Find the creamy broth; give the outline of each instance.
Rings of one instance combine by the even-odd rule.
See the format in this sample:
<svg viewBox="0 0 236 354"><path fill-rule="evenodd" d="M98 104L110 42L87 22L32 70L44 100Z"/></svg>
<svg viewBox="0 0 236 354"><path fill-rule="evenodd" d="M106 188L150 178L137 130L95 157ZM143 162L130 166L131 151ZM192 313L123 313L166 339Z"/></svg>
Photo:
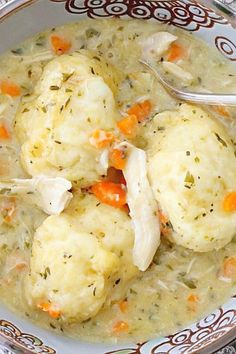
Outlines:
<svg viewBox="0 0 236 354"><path fill-rule="evenodd" d="M96 316L81 323L67 323L60 318L54 319L38 309L29 306L25 292L24 280L29 268L29 261L35 231L48 216L20 197L12 198L0 195L0 296L3 302L14 311L36 323L50 330L91 341L142 341L180 329L207 314L226 301L235 291L235 278L226 278L223 273L223 266L225 259L236 256L236 237L220 250L203 253L193 251L171 243L163 235L161 245L157 252L151 265L145 272L140 272L129 282L126 294L122 296L123 306L118 300L111 301L110 306L102 308ZM193 76L192 84L188 85L189 90L217 92L236 92L236 69L215 51L192 35L176 28L143 21L124 21L112 19L99 21L84 20L78 23L70 24L36 35L0 57L0 79L6 79L19 85L24 101L28 99L40 77L46 64L57 55L51 50L50 39L51 34L62 35L72 43L71 52L82 50L91 50L104 58L122 73L115 99L120 111L126 111L132 102L148 98L153 104L152 117L161 112L178 108L180 102L169 96L153 75L138 62L141 56L141 42L154 33L160 31L167 31L177 36L179 43L188 49L188 56L181 59L179 64ZM10 138L1 140L0 145L1 158L0 175L1 180L12 178L30 178L20 164L20 145L14 131L15 114L21 98L0 94L0 119L6 126L9 132ZM223 123L235 146L236 126L235 120L236 114L235 109L228 107L222 111L207 107L215 119ZM150 130L151 120L140 126L137 137L131 141L138 147L148 151L150 135L158 133ZM117 334L112 332L115 323L122 321L128 324L128 329ZM13 215L7 218L13 204ZM188 300L192 295L196 301ZM166 53L160 60L166 60Z"/></svg>

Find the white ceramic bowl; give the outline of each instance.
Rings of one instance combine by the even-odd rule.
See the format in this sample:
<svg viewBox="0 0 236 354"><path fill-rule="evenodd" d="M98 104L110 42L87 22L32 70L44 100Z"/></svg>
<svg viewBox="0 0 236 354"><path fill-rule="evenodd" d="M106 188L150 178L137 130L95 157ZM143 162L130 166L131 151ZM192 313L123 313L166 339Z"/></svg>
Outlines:
<svg viewBox="0 0 236 354"><path fill-rule="evenodd" d="M228 22L228 18L204 6L211 6L213 2L208 0L199 2L186 0L171 1L122 0L0 0L0 53L6 50L32 35L47 28L78 20L85 17L96 18L107 18L113 16L136 18L157 21L174 25L189 31L214 46L236 66L236 29ZM113 346L86 343L60 336L42 329L16 316L0 304L0 346L0 352L4 345L4 353L22 353L95 354L146 354L169 353L173 354L184 353L213 353L236 337L236 295L224 305L200 321L181 331L162 338L157 338L144 343ZM222 2L236 10L235 0L217 0L213 3Z"/></svg>

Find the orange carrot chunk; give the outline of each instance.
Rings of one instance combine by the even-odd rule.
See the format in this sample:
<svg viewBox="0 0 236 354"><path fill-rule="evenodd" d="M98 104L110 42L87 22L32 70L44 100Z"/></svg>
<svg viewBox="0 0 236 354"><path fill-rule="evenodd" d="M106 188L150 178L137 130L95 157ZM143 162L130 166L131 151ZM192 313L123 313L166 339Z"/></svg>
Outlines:
<svg viewBox="0 0 236 354"><path fill-rule="evenodd" d="M55 54L59 55L67 53L71 48L72 45L70 41L58 35L52 35L51 38L51 43L53 50L55 53Z"/></svg>
<svg viewBox="0 0 236 354"><path fill-rule="evenodd" d="M224 275L229 278L231 278L236 277L236 258L232 257L228 258L224 261L223 270L224 268Z"/></svg>
<svg viewBox="0 0 236 354"><path fill-rule="evenodd" d="M115 168L118 170L123 170L125 167L127 160L127 155L125 149L118 149L114 148L109 154L110 166Z"/></svg>
<svg viewBox="0 0 236 354"><path fill-rule="evenodd" d="M0 123L0 139L4 139L5 140L10 138L10 135L6 127L3 123Z"/></svg>
<svg viewBox="0 0 236 354"><path fill-rule="evenodd" d="M167 57L167 61L174 62L185 57L186 55L186 49L181 45L176 43L172 43L169 51Z"/></svg>
<svg viewBox="0 0 236 354"><path fill-rule="evenodd" d="M101 202L109 205L115 207L119 208L123 207L126 203L126 194L125 187L124 185L106 181L101 181L103 182L99 182L91 187L92 192Z"/></svg>
<svg viewBox="0 0 236 354"><path fill-rule="evenodd" d="M16 210L16 206L15 199L14 197L9 197L11 198L6 199L4 203L2 205L1 204L0 211L3 217L5 222L8 223L12 222Z"/></svg>
<svg viewBox="0 0 236 354"><path fill-rule="evenodd" d="M231 212L236 211L236 191L232 192L227 195L226 196L223 201L223 210L226 212Z"/></svg>
<svg viewBox="0 0 236 354"><path fill-rule="evenodd" d="M119 308L122 313L126 313L128 308L128 303L127 299L125 299L119 302Z"/></svg>
<svg viewBox="0 0 236 354"><path fill-rule="evenodd" d="M152 107L151 102L148 100L146 100L142 102L139 102L133 105L127 112L128 115L135 115L138 121L139 122L143 122L149 115L151 111Z"/></svg>
<svg viewBox="0 0 236 354"><path fill-rule="evenodd" d="M51 316L49 317L55 318L55 319L59 317L61 313L60 312L56 307L51 304L47 303L39 303L37 306L38 308L44 312L49 312L47 313Z"/></svg>
<svg viewBox="0 0 236 354"><path fill-rule="evenodd" d="M117 125L122 134L131 139L135 137L137 133L138 123L138 121L136 115L128 115L128 116L124 118L117 123Z"/></svg>
<svg viewBox="0 0 236 354"><path fill-rule="evenodd" d="M19 270L20 271L25 269L26 267L27 269L27 263L25 262L20 263L16 264L15 269Z"/></svg>
<svg viewBox="0 0 236 354"><path fill-rule="evenodd" d="M158 212L158 216L160 221L161 233L163 236L167 236L170 233L169 220L164 213L159 210Z"/></svg>
<svg viewBox="0 0 236 354"><path fill-rule="evenodd" d="M107 172L107 176L106 180L110 182L126 185L126 181L123 174L121 170L117 170L117 169L113 167L109 167Z"/></svg>
<svg viewBox="0 0 236 354"><path fill-rule="evenodd" d="M100 129L96 129L91 135L90 139L89 140L91 144L92 145L99 149L101 149L109 146L115 139L115 137L113 133L112 132L108 132Z"/></svg>
<svg viewBox="0 0 236 354"><path fill-rule="evenodd" d="M216 105L218 106L214 106L214 110L219 114L225 117L225 118L229 118L230 116L229 112L225 106L221 105Z"/></svg>
<svg viewBox="0 0 236 354"><path fill-rule="evenodd" d="M113 333L118 334L122 332L127 331L129 329L129 325L126 322L122 321L118 321L113 327Z"/></svg>
<svg viewBox="0 0 236 354"><path fill-rule="evenodd" d="M191 294L189 295L187 300L190 302L195 303L199 302L199 297L195 294Z"/></svg>
<svg viewBox="0 0 236 354"><path fill-rule="evenodd" d="M21 92L20 87L16 84L8 80L4 80L0 82L0 90L2 94L11 95L9 96L15 97L20 96Z"/></svg>

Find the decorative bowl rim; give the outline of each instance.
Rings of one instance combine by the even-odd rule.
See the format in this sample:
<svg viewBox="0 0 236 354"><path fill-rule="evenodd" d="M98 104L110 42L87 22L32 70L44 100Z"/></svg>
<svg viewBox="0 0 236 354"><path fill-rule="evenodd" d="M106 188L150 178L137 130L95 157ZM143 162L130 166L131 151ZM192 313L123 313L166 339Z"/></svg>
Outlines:
<svg viewBox="0 0 236 354"><path fill-rule="evenodd" d="M46 353L53 354L58 352L47 346L38 338L33 335L27 334L23 332L16 326L10 322L0 319L0 338L1 337L15 345L19 349L23 350L26 354L34 354L37 352L25 347L25 343L20 341L21 336L30 338L31 341L38 340L38 348L43 349L38 353ZM234 315L232 328L224 335L207 344L201 349L193 351L187 351L187 353L201 353L203 354L212 352L220 349L232 341L236 336L236 295L231 298L233 302L233 307ZM0 23L10 16L26 7L27 7L41 0L0 0ZM128 6L147 2L154 3L161 3L171 2L170 0L157 0L153 1L143 0L118 0L119 3L128 3ZM7 325L11 326L17 335L9 340L9 332L8 334L1 329L3 322ZM181 0L175 1L171 0L178 5L180 3L194 3L198 6L206 6L204 5L209 2L205 0L200 1L188 0ZM150 341L141 344L137 344L137 348L131 348L136 351L132 351L133 354L143 354L142 348ZM48 2L61 3L59 4L65 3L66 6L71 3L75 3L77 0L48 0ZM173 338L178 335L189 329L190 326L172 335L164 338ZM158 353L175 353L171 351L163 352L154 352L155 348L151 350L153 354ZM223 23L229 25L228 21L229 17L225 16L220 18L228 19ZM81 0L81 3L88 3L94 0ZM114 3L116 0L105 0L105 3ZM118 353L120 352L115 350L105 354ZM218 15L218 9L213 11ZM230 60L236 60L236 54L234 58ZM181 353L185 353L185 351L181 351ZM234 30L236 34L236 29L234 29ZM121 348L122 344L120 344ZM236 51L236 44L235 49Z"/></svg>

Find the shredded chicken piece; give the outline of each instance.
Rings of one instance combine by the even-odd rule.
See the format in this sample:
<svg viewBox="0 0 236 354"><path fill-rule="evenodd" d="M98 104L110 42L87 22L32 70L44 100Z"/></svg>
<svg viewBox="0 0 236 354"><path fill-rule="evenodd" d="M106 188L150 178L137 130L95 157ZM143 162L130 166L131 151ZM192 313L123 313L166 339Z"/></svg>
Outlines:
<svg viewBox="0 0 236 354"><path fill-rule="evenodd" d="M109 151L108 149L104 149L104 150L101 155L100 158L99 163L100 161L101 169L103 170L103 174L106 174L109 166Z"/></svg>
<svg viewBox="0 0 236 354"><path fill-rule="evenodd" d="M146 58L148 55L153 54L156 56L160 56L165 53L168 49L171 43L172 43L177 40L177 37L168 32L157 32L152 35L145 40L142 44L143 53L141 57Z"/></svg>
<svg viewBox="0 0 236 354"><path fill-rule="evenodd" d="M189 84L193 81L193 77L192 74L182 68L178 65L177 64L165 61L163 61L162 65L164 69L165 70L169 73L172 74L178 78L184 81L184 83Z"/></svg>
<svg viewBox="0 0 236 354"><path fill-rule="evenodd" d="M126 142L123 142L117 146L126 147L128 152L128 159L124 170L124 174L127 184L127 200L129 207L135 234L135 239L133 251L133 259L134 263L141 271L145 271L150 264L160 243L160 227L157 214L158 206L156 202L150 185L147 176L146 155L144 151Z"/></svg>
<svg viewBox="0 0 236 354"><path fill-rule="evenodd" d="M63 178L57 177L55 178L41 175L35 177L31 179L14 179L0 182L0 190L5 193L9 195L16 195L20 194L27 195L29 199L46 213L50 215L59 214L63 211L68 204L72 197L72 193L68 192L72 187L72 183L67 180Z"/></svg>

